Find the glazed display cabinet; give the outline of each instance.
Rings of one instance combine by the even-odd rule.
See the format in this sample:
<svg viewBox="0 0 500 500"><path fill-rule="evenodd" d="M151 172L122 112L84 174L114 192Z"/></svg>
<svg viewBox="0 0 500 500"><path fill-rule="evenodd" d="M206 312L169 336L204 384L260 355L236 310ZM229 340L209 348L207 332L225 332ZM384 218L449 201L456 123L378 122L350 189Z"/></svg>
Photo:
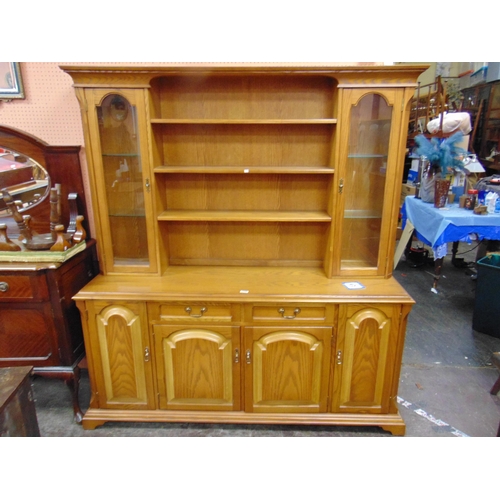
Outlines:
<svg viewBox="0 0 500 500"><path fill-rule="evenodd" d="M83 320L92 396L83 424L88 430L108 421L140 421L376 425L401 435L406 427L398 412L396 399L406 324L413 300L391 276L393 261L409 106L418 77L425 66L360 66L264 64L185 64L144 67L62 66L73 79L76 95L81 105L102 273L75 296Z"/></svg>

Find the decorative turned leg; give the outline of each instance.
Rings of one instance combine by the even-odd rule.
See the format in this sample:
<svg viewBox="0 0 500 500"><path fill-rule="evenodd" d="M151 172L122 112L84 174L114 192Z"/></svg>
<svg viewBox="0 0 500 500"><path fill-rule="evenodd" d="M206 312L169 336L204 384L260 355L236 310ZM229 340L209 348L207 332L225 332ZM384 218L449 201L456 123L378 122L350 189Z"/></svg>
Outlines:
<svg viewBox="0 0 500 500"><path fill-rule="evenodd" d="M439 279L440 279L443 262L444 258L442 257L443 258L436 259L434 264L434 278L433 285L431 290L435 293L437 293L437 287Z"/></svg>
<svg viewBox="0 0 500 500"><path fill-rule="evenodd" d="M75 231L73 235L73 243L76 244L86 239L86 232L82 224L84 217L83 215L78 215L76 218L76 226Z"/></svg>
<svg viewBox="0 0 500 500"><path fill-rule="evenodd" d="M68 249L72 246L71 242L65 237L64 230L64 226L60 224L60 225L55 226L54 231L56 235L56 239L54 245L50 247L50 251L55 251L60 252L64 251Z"/></svg>
<svg viewBox="0 0 500 500"><path fill-rule="evenodd" d="M5 223L1 223L0 226L0 251L20 251L21 249L18 245L10 240L7 234L7 226Z"/></svg>
<svg viewBox="0 0 500 500"><path fill-rule="evenodd" d="M72 401L74 414L74 418L76 423L81 424L83 419L83 414L80 408L78 394L79 394L80 370L77 365L73 371L73 376L64 380L67 387L69 388L72 395Z"/></svg>
<svg viewBox="0 0 500 500"><path fill-rule="evenodd" d="M56 227L60 225L61 223L59 212L59 195L57 187L55 187L50 189L50 228L53 240L57 241L57 232Z"/></svg>
<svg viewBox="0 0 500 500"><path fill-rule="evenodd" d="M19 212L18 207L16 203L10 194L8 190L4 188L1 191L3 199L10 210L15 221L19 229L20 234L23 238L23 242L28 240L28 242L32 239L32 235L30 230L26 225L22 215Z"/></svg>

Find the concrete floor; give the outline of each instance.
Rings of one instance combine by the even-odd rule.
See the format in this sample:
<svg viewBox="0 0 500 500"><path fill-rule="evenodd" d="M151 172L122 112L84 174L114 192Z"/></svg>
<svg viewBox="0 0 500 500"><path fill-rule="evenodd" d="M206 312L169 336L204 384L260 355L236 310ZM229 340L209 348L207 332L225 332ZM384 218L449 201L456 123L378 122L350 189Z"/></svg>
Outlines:
<svg viewBox="0 0 500 500"><path fill-rule="evenodd" d="M492 437L496 435L500 419L500 398L488 393L500 373L490 364L491 352L500 351L500 338L472 331L472 324L476 283L471 277L471 269L454 267L447 256L438 289L438 294L431 293L433 265L429 264L414 269L402 260L394 272L395 277L417 302L409 318L398 396L400 411L407 425L406 437ZM34 388L38 420L42 436L121 436L125 437L172 436L227 436L233 437L256 436L277 437L286 436L333 437L391 437L389 433L377 428L294 426L257 426L145 423L108 423L92 431L85 431L74 422L69 392L62 381L52 379L34 378ZM82 410L88 408L89 394L88 376L85 370L82 375L80 394ZM461 244L459 251L467 262L475 259L474 245Z"/></svg>

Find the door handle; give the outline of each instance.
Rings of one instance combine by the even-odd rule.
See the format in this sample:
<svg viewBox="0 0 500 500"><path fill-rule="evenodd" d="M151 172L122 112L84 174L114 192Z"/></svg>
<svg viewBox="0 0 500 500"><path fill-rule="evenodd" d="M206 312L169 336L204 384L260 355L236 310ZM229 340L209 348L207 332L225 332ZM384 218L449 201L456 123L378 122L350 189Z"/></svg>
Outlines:
<svg viewBox="0 0 500 500"><path fill-rule="evenodd" d="M284 308L280 308L278 311L282 316L285 319L295 319L297 315L301 312L301 309L299 308L295 308L293 312L294 313L293 316L287 316L283 313L285 313L285 309Z"/></svg>
<svg viewBox="0 0 500 500"><path fill-rule="evenodd" d="M191 307L186 307L185 310L189 315L190 317L197 318L201 318L203 315L207 310L207 308L206 307L202 307L200 310L200 314L192 314L192 310Z"/></svg>

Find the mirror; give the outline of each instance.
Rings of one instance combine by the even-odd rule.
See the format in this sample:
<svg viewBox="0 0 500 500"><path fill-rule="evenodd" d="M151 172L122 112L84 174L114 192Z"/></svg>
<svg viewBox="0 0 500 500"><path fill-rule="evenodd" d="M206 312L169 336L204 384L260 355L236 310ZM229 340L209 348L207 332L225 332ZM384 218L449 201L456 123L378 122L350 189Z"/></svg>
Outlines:
<svg viewBox="0 0 500 500"><path fill-rule="evenodd" d="M0 145L0 190L7 189L12 197L17 203L19 212L23 212L32 208L46 199L50 192L50 178L48 172L37 162L31 158L23 154ZM6 206L0 191L0 217L4 217L12 215Z"/></svg>

